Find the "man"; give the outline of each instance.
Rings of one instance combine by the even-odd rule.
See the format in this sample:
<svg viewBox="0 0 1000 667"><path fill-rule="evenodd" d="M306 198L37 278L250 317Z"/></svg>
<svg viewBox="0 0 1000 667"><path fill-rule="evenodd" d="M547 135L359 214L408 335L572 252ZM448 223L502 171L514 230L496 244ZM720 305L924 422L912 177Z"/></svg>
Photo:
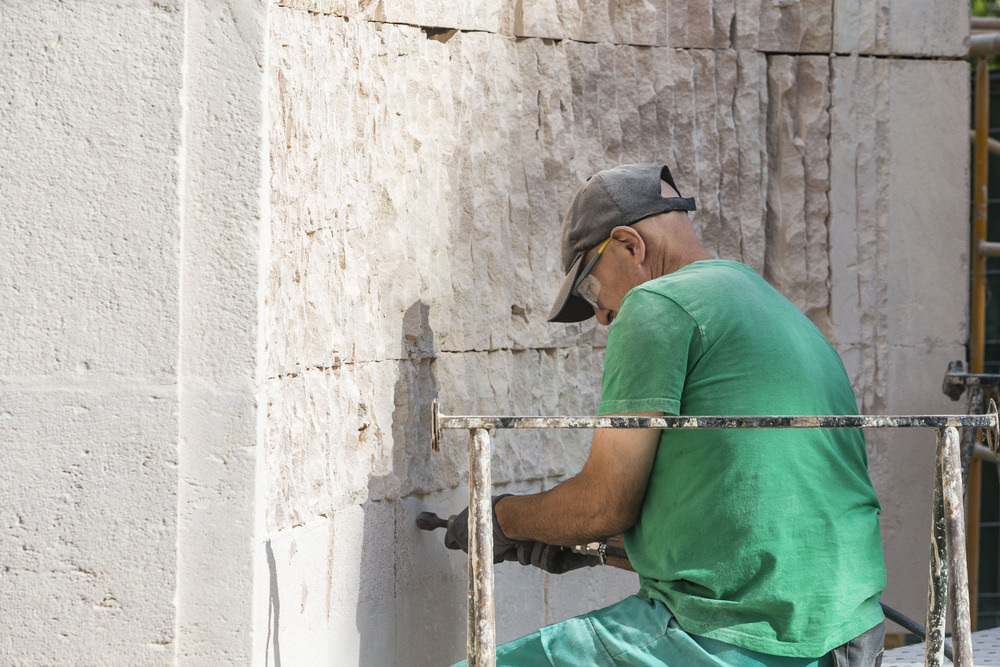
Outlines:
<svg viewBox="0 0 1000 667"><path fill-rule="evenodd" d="M544 493L494 498L495 560L520 560L557 573L593 563L560 548L623 534L628 557L641 582L638 594L607 608L548 627L498 648L498 664L679 665L867 666L879 663L885 629L879 599L886 582L878 521L880 507L869 478L863 435L859 430L831 429L624 430L595 430L589 457L581 473ZM701 244L688 218L694 200L680 197L667 166L644 164L615 167L592 176L576 195L561 225L561 251L566 276L549 319L558 322L582 321L593 315L610 327L598 413L648 415L815 415L857 413L854 396L840 357L806 317L746 265L713 258ZM449 548L467 548L467 511L452 519L445 540Z"/></svg>

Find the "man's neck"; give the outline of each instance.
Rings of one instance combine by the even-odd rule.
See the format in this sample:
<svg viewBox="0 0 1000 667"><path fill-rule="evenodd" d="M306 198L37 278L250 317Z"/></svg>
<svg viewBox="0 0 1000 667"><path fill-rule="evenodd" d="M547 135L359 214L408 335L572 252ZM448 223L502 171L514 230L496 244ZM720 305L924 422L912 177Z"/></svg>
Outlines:
<svg viewBox="0 0 1000 667"><path fill-rule="evenodd" d="M680 247L676 245L668 248L666 252L661 252L658 266L660 273L657 277L673 273L697 261L715 259L714 255L708 252L696 239L695 243Z"/></svg>

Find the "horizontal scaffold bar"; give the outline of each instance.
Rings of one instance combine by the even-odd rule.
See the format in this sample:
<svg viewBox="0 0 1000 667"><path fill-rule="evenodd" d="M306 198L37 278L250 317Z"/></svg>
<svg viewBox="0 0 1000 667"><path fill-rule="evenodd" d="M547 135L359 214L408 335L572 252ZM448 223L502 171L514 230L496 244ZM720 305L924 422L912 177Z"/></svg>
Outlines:
<svg viewBox="0 0 1000 667"><path fill-rule="evenodd" d="M995 402L991 401L987 413L967 415L840 415L818 416L639 416L457 416L440 414L436 398L432 405L432 449L439 450L440 430L501 429L641 429L645 428L678 429L790 428L794 429L817 428L850 428L873 429L896 428L986 428L992 450L1000 428L1000 420Z"/></svg>
<svg viewBox="0 0 1000 667"><path fill-rule="evenodd" d="M439 416L440 429L638 429L646 428L677 429L786 428L898 428L997 427L996 415L984 414L980 415L813 416L666 416L662 417L620 416L587 417L579 416Z"/></svg>

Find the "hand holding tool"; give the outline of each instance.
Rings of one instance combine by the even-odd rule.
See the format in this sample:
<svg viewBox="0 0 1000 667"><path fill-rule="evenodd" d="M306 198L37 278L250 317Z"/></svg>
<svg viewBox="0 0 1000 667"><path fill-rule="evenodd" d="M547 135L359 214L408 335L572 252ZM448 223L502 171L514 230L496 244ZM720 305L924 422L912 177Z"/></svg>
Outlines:
<svg viewBox="0 0 1000 667"><path fill-rule="evenodd" d="M519 543L516 550L518 562L524 565L532 565L552 574L562 574L569 571L585 567L592 567L603 563L600 556L577 552L572 548L552 545L535 541L525 541Z"/></svg>
<svg viewBox="0 0 1000 667"><path fill-rule="evenodd" d="M581 567L607 563L608 558L629 562L621 536L615 536L604 542L596 542L570 547L561 547L533 541L516 542L515 548L506 552L504 560L515 560L524 565L533 565L549 572L557 574ZM419 529L429 531L441 528L447 529L457 516L445 519L432 512L425 511L417 515L416 525ZM623 567L622 563L612 563L617 567Z"/></svg>
<svg viewBox="0 0 1000 667"><path fill-rule="evenodd" d="M418 516L418 527L432 530L438 527L446 527L444 542L447 549L461 550L468 554L468 515L469 509L465 507L463 511L445 521L434 515L427 517L427 513L422 513L423 521L427 528L422 525ZM494 563L499 563L505 560L516 560L516 548L519 542L506 537L501 530L494 511L493 516L493 557ZM494 509L498 501L509 494L504 494L492 497L492 504Z"/></svg>

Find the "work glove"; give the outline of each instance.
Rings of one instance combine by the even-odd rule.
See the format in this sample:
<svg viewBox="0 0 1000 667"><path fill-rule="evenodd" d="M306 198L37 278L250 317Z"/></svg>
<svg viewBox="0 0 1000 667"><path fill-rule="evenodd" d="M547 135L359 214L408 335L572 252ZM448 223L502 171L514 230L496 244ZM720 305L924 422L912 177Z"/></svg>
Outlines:
<svg viewBox="0 0 1000 667"><path fill-rule="evenodd" d="M517 560L517 547L521 542L507 538L503 533L497 521L495 509L497 503L500 499L513 494L504 494L492 497L493 516L493 564L501 563L505 560ZM448 549L461 550L468 554L468 515L469 509L467 508L460 513L449 518L444 540L444 544Z"/></svg>
<svg viewBox="0 0 1000 667"><path fill-rule="evenodd" d="M592 567L601 563L598 556L576 553L568 548L534 541L522 541L516 546L517 560L523 565L532 565L552 574L561 574L573 570L585 567Z"/></svg>

